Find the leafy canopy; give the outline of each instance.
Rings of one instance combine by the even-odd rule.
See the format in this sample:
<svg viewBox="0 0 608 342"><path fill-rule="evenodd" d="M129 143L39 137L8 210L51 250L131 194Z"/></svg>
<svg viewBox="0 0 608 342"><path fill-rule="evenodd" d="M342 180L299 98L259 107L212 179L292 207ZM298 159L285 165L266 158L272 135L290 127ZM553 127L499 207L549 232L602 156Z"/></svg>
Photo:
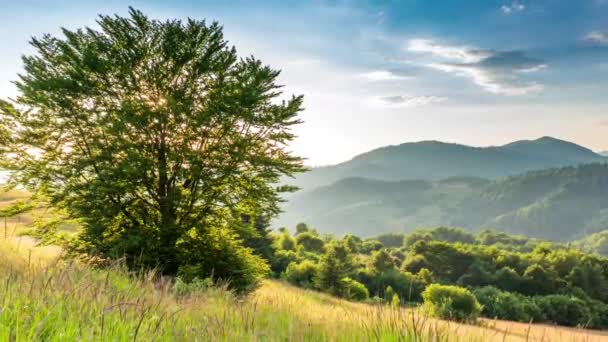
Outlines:
<svg viewBox="0 0 608 342"><path fill-rule="evenodd" d="M129 17L99 16L99 31L89 28L72 31L64 29L62 38L47 35L31 40L37 54L23 58L25 71L16 83L21 93L14 106L2 105L2 115L10 115L20 128L16 144L20 152L17 179L46 195L52 205L66 209L70 216L80 219L85 230L80 237L81 246L86 252L108 257L126 256L128 263L162 268L166 273L176 273L181 265L178 245L195 245L191 240L204 239L215 229L226 229L263 214L267 218L277 214L281 192L294 190L287 186L278 186L280 178L304 170L301 158L291 155L285 145L294 138L291 128L300 122L296 115L301 111L302 96L280 101L282 93L276 82L279 72L252 57L240 59L224 38L221 25L190 19L184 22L176 20L162 22L150 19L141 12L131 9ZM228 232L213 236L232 236ZM198 258L188 253L188 260Z"/></svg>

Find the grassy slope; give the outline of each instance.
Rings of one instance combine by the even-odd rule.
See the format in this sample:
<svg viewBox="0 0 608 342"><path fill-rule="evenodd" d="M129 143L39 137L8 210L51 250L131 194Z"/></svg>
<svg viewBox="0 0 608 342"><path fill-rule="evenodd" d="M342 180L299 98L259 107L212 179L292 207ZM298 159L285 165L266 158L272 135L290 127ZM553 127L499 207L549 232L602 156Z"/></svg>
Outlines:
<svg viewBox="0 0 608 342"><path fill-rule="evenodd" d="M430 340L493 341L557 340L564 341L599 341L608 339L608 335L600 332L486 320L475 326L444 322L427 318L415 309L392 309L388 307L347 302L319 293L295 288L278 281L268 281L248 298L235 298L230 292L217 288L200 291L188 297L177 297L167 283L152 280L150 276L130 276L120 267L102 271L58 261L59 249L52 247L35 247L32 240L10 234L6 239L0 238L0 341L28 341L32 340L61 341L83 340L100 341L164 340L177 341L235 340L244 341L361 341L365 340L404 341Z"/></svg>

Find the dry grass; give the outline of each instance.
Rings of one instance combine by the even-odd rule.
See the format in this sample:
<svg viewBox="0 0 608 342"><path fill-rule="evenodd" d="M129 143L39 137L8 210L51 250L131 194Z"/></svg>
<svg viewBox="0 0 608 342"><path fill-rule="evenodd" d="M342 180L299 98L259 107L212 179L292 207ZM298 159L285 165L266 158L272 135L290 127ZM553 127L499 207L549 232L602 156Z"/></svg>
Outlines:
<svg viewBox="0 0 608 342"><path fill-rule="evenodd" d="M241 341L583 341L608 341L608 333L543 325L534 325L483 319L476 325L457 324L428 318L417 309L393 309L389 307L344 301L321 293L296 288L279 281L267 281L255 292L246 298L238 298L224 288L211 288L192 292L188 297L178 297L169 282L160 280L152 274L134 275L119 266L97 271L81 265L59 261L60 248L54 247L36 247L33 239L18 235L24 225L13 225L5 240L0 233L0 341L31 341L35 340L64 341L84 340L91 341L206 341L210 340Z"/></svg>

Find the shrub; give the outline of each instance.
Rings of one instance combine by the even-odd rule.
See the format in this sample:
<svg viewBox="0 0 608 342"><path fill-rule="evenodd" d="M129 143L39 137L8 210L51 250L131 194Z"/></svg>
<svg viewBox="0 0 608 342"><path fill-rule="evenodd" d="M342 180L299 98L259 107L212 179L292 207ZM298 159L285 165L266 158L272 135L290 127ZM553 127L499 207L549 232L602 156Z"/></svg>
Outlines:
<svg viewBox="0 0 608 342"><path fill-rule="evenodd" d="M396 294L393 294L391 301L391 307L396 308L398 308L400 305L400 300L399 296L395 293Z"/></svg>
<svg viewBox="0 0 608 342"><path fill-rule="evenodd" d="M413 273L419 273L423 269L429 269L432 267L427 260L423 255L416 254L412 255L411 254L406 257L401 266L401 270Z"/></svg>
<svg viewBox="0 0 608 342"><path fill-rule="evenodd" d="M353 300L359 301L363 301L369 299L369 292L367 288L362 284L348 277L346 277L341 280L343 291L344 289L343 297Z"/></svg>
<svg viewBox="0 0 608 342"><path fill-rule="evenodd" d="M379 251L373 252L372 257L372 265L375 270L379 272L383 272L392 270L395 268L394 261L390 254L384 248Z"/></svg>
<svg viewBox="0 0 608 342"><path fill-rule="evenodd" d="M547 321L561 325L572 326L586 326L592 323L593 317L590 310L586 305L585 302L578 298L561 295L548 295L546 296L538 296L534 298L535 301Z"/></svg>
<svg viewBox="0 0 608 342"><path fill-rule="evenodd" d="M281 273L285 272L289 264L293 262L298 260L298 256L294 251L288 250L278 250L275 254L271 261L271 269L275 277L278 277Z"/></svg>
<svg viewBox="0 0 608 342"><path fill-rule="evenodd" d="M294 285L306 288L314 288L314 281L318 268L316 264L309 260L305 260L300 263L293 262L289 264L285 272L285 279L290 283Z"/></svg>
<svg viewBox="0 0 608 342"><path fill-rule="evenodd" d="M302 246L305 251L319 253L323 251L324 246L324 242L318 235L308 232L300 232L296 237L296 241L298 246Z"/></svg>
<svg viewBox="0 0 608 342"><path fill-rule="evenodd" d="M380 273L376 273L372 280L370 289L375 293L381 293L389 286L403 301L420 301L421 299L420 295L425 285L414 275L408 272L400 272L396 270L391 270L389 271ZM392 300L392 295L388 297L384 296L384 298L388 301Z"/></svg>
<svg viewBox="0 0 608 342"><path fill-rule="evenodd" d="M252 249L244 247L241 242L228 229L215 229L202 236L195 234L186 235L177 245L181 253L180 258L181 264L176 273L184 282L190 282L197 278L206 278L205 275L210 275L214 280L226 283L228 287L240 293L250 291L256 288L264 277L268 275L270 268L264 259L253 253Z"/></svg>
<svg viewBox="0 0 608 342"><path fill-rule="evenodd" d="M393 296L396 294L391 286L389 284L385 290L384 292L384 296L383 296L386 301L388 301L392 300Z"/></svg>
<svg viewBox="0 0 608 342"><path fill-rule="evenodd" d="M296 247L296 240L286 231L282 233L279 236L276 241L277 249L288 250L295 251Z"/></svg>
<svg viewBox="0 0 608 342"><path fill-rule="evenodd" d="M506 266L496 272L494 276L494 282L496 286L506 291L516 291L520 286L521 278L517 272L513 269Z"/></svg>
<svg viewBox="0 0 608 342"><path fill-rule="evenodd" d="M535 321L540 321L542 317L540 310L531 298L517 294L503 291L491 286L488 286L474 290L474 294L478 301L482 306L482 314L487 317L524 322Z"/></svg>
<svg viewBox="0 0 608 342"><path fill-rule="evenodd" d="M344 284L341 280L351 275L354 270L353 258L350 250L344 243L333 243L328 246L326 252L321 258L317 275L317 286L322 290L334 295L342 296L344 293Z"/></svg>
<svg viewBox="0 0 608 342"><path fill-rule="evenodd" d="M590 304L592 319L591 327L600 329L604 329L608 328L608 304L596 300L592 300Z"/></svg>
<svg viewBox="0 0 608 342"><path fill-rule="evenodd" d="M364 254L371 254L371 252L380 250L384 247L381 242L380 242L376 240L365 240L361 245L360 252Z"/></svg>
<svg viewBox="0 0 608 342"><path fill-rule="evenodd" d="M449 319L459 321L470 321L474 320L479 316L481 309L480 304L470 291L464 288L455 286L435 284L430 284L422 294L425 308L431 316L445 319Z"/></svg>

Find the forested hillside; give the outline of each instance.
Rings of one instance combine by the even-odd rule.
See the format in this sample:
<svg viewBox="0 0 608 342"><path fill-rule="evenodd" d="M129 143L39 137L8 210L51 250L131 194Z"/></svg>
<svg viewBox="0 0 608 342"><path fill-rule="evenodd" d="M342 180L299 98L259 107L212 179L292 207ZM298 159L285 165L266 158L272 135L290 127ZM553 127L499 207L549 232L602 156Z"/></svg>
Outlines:
<svg viewBox="0 0 608 342"><path fill-rule="evenodd" d="M301 221L305 221L338 234L350 232L366 236L392 231L397 232L410 231L414 228L444 225L464 227L473 231L487 226L509 232L556 240L572 240L608 228L608 164L598 163L572 167L534 171L500 180L492 181L471 177L455 177L437 181L382 181L359 178L344 179L328 186L295 195L285 207L286 212L276 224L291 225Z"/></svg>
<svg viewBox="0 0 608 342"><path fill-rule="evenodd" d="M549 137L544 137L534 140L522 140L502 146L482 148L434 141L428 141L413 143L406 143L396 146L388 146L376 149L357 156L351 160L337 165L315 168L310 172L298 176L293 183L307 190L317 187L331 184L344 178L359 177L393 181L397 180L418 179L437 180L457 176L474 176L492 179L519 174L528 171L556 167L571 166L600 161L606 161L604 157L584 147L565 141Z"/></svg>

